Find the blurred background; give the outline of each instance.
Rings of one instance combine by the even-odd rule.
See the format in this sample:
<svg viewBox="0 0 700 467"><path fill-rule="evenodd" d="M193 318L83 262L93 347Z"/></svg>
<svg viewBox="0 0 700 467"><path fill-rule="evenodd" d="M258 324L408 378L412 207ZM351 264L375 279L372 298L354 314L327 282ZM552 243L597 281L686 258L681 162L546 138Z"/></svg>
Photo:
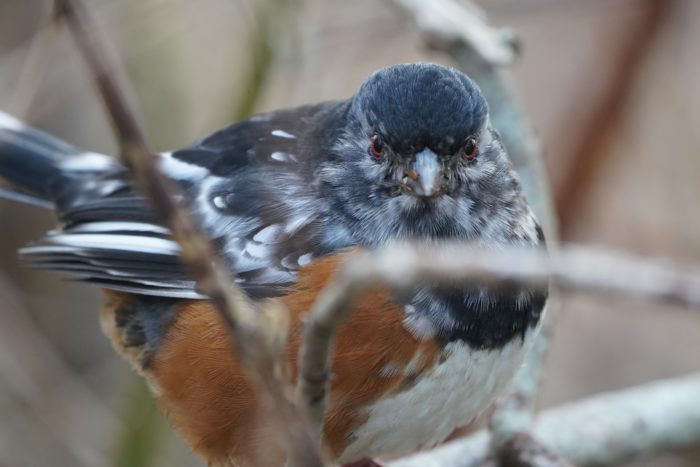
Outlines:
<svg viewBox="0 0 700 467"><path fill-rule="evenodd" d="M479 2L495 25L512 27L522 40L523 53L514 70L526 109L544 145L563 240L614 246L642 254L666 256L685 261L700 261L700 59L700 2L691 0L484 0ZM177 148L250 113L316 101L349 97L370 72L388 64L421 60L450 64L449 57L424 49L416 30L385 0L199 0L90 0L89 5L123 61L149 135L158 150ZM42 210L0 201L0 466L202 466L170 429L140 381L113 352L98 326L99 292L90 287L65 281L55 275L17 268L14 251L55 225L50 214ZM540 400L543 408L597 393L700 370L700 317L686 309L568 294L563 303ZM65 30L49 27L51 4L48 0L0 0L0 107L73 144L98 152L115 153L116 144L86 70ZM675 453L629 465L683 467L700 465L698 453Z"/></svg>

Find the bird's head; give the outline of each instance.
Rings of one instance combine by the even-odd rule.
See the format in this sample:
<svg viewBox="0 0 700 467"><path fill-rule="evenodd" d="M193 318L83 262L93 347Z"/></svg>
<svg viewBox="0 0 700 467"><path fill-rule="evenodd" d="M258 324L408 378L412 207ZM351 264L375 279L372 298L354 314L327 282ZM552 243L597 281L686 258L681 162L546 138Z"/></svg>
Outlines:
<svg viewBox="0 0 700 467"><path fill-rule="evenodd" d="M377 71L366 80L348 104L345 122L322 172L322 178L346 216L369 242L380 242L398 237L443 238L506 237L516 217L529 211L522 198L519 184L503 148L490 123L487 103L476 84L464 74L454 69L434 64L419 63L392 66Z"/></svg>
<svg viewBox="0 0 700 467"><path fill-rule="evenodd" d="M430 64L412 64L385 68L372 75L362 86L353 100L352 111L361 126L361 134L365 142L367 157L374 166L376 177L375 182L386 185L395 195L401 194L424 200L452 193L459 187L460 177L466 176L469 166L476 166L482 132L489 130L487 105L477 86L465 75L453 69Z"/></svg>

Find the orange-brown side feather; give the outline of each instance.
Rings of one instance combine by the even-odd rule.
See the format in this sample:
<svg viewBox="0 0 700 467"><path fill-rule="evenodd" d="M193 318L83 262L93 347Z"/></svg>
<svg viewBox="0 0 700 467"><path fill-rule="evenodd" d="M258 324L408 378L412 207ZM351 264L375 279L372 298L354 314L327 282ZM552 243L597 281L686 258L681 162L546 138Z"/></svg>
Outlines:
<svg viewBox="0 0 700 467"><path fill-rule="evenodd" d="M107 333L124 356L132 361L149 380L163 409L167 412L174 426L196 451L211 462L234 465L261 465L260 456L265 454L270 462L280 454L270 452L265 425L258 418L257 400L253 391L244 378L241 366L233 356L228 334L210 303L206 301L183 301L178 304L176 316L148 369L139 366L140 353L133 350L124 350L118 332L105 325ZM380 289L367 294L359 301L356 309L340 329L334 345L329 408L325 417L324 441L335 456L339 455L351 439L353 430L365 421L372 402L382 397L399 391L412 383L420 372L435 363L440 354L441 346L435 340L419 341L402 325L406 314L392 301L388 290ZM320 291L348 253L317 260L300 271L296 289L280 299L290 311L293 323L288 348L290 375L296 380L296 362L301 336L302 318L310 309ZM116 296L103 315L116 311L126 298Z"/></svg>

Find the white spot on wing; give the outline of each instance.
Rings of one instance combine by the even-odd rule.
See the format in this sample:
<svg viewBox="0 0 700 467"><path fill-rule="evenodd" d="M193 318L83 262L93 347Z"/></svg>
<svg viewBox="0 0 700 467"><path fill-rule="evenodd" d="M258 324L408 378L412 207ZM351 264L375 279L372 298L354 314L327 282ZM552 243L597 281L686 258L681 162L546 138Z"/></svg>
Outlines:
<svg viewBox="0 0 700 467"><path fill-rule="evenodd" d="M280 241L280 235L283 231L282 225L278 224L272 224L259 231L252 239L260 243L269 244L276 243Z"/></svg>
<svg viewBox="0 0 700 467"><path fill-rule="evenodd" d="M221 209L225 209L227 206L226 202L223 196L221 195L216 195L212 200L212 202L216 208Z"/></svg>
<svg viewBox="0 0 700 467"><path fill-rule="evenodd" d="M270 157L274 160L281 162L295 162L297 161L295 156L291 154L285 152L281 152L277 151L279 152L273 152Z"/></svg>
<svg viewBox="0 0 700 467"><path fill-rule="evenodd" d="M251 256L257 258L267 258L271 253L271 246L262 244L255 242L247 242L245 248L245 252Z"/></svg>
<svg viewBox="0 0 700 467"><path fill-rule="evenodd" d="M305 212L298 215L289 222L285 227L285 232L290 234L294 233L307 224L309 220L312 216L312 213Z"/></svg>
<svg viewBox="0 0 700 467"><path fill-rule="evenodd" d="M296 136L289 133L283 130L277 130L271 131L271 135L283 138L292 139L296 139Z"/></svg>
<svg viewBox="0 0 700 467"><path fill-rule="evenodd" d="M267 268L257 277L255 282L266 284L282 284L286 283L291 282L295 279L295 276L287 271L283 271L278 269Z"/></svg>
<svg viewBox="0 0 700 467"><path fill-rule="evenodd" d="M298 264L295 260L296 254L292 254L285 256L281 261L281 265L286 268L293 270L297 269Z"/></svg>
<svg viewBox="0 0 700 467"><path fill-rule="evenodd" d="M310 252L299 257L298 262L299 266L303 267L311 263L313 256Z"/></svg>
<svg viewBox="0 0 700 467"><path fill-rule="evenodd" d="M159 154L158 163L159 166L166 174L175 179L182 180L184 179L189 180L202 178L210 172L206 168L183 161L175 157L169 152Z"/></svg>
<svg viewBox="0 0 700 467"><path fill-rule="evenodd" d="M259 258L248 255L244 255L239 251L235 257L235 263L233 268L236 274L240 273L247 272L259 269L266 266L267 264Z"/></svg>

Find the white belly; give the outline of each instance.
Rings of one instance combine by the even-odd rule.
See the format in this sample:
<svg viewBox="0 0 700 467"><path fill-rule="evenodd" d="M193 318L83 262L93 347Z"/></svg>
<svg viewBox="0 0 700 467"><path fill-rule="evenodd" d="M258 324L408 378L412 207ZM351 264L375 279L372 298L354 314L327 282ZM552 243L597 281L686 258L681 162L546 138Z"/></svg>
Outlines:
<svg viewBox="0 0 700 467"><path fill-rule="evenodd" d="M451 342L445 348L444 360L425 374L415 385L403 392L381 400L370 407L367 422L353 432L353 439L338 459L342 463L365 457L376 457L383 454L403 454L414 450L419 447L428 448L440 443L456 428L468 423L502 393L521 364L525 353L536 334L536 330L528 330L524 342L518 337L501 349L489 350L472 350L462 342Z"/></svg>

